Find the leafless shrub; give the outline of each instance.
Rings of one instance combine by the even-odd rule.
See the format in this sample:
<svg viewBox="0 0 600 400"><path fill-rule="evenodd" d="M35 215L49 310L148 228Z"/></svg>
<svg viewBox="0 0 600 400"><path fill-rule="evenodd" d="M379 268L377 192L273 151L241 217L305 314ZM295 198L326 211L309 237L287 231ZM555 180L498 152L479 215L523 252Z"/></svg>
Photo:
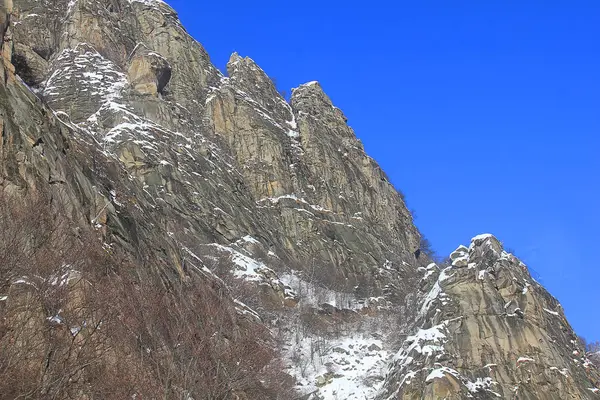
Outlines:
<svg viewBox="0 0 600 400"><path fill-rule="evenodd" d="M135 259L117 250L107 252L93 232L78 230L42 197L24 201L0 197L0 297L0 399L33 398L93 398L114 399L135 398L204 399L229 399L242 392L253 398L277 398L276 386L286 378L271 365L275 359L269 332L251 316L240 317L228 288L221 281L193 272L189 282L166 281L156 268L144 271Z"/></svg>

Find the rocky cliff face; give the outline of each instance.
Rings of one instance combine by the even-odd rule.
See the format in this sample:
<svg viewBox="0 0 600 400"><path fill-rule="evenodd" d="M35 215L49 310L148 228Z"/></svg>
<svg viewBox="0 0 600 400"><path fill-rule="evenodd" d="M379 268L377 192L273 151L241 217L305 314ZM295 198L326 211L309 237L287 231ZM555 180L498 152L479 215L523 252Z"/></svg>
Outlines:
<svg viewBox="0 0 600 400"><path fill-rule="evenodd" d="M225 76L212 65L205 49L185 32L172 8L158 0L6 0L0 14L3 59L0 101L2 192L10 211L20 204L43 204L54 218L38 230L57 232L56 221L68 227L61 235L82 249L96 248L101 262L88 262L57 246L38 247L57 260L2 270L0 351L16 360L33 345L47 350L33 353L30 365L47 364L43 374L0 361L0 372L11 379L12 395L94 398L156 397L175 398L437 398L595 398L599 375L582 356L558 303L530 278L525 266L503 251L496 238L476 238L471 246L453 253L451 267L438 267L419 251L420 236L402 198L347 125L345 117L315 81L298 87L287 103L265 72L251 59L232 54ZM114 319L100 321L111 329L91 329L90 310L114 310ZM81 335L96 345L84 364L73 358L73 342L82 353ZM18 326L46 334L24 342L14 335ZM105 374L103 387L90 372L92 364ZM90 293L111 293L117 301L103 302ZM118 394L108 389L117 378L125 380ZM27 372L35 376L28 388L19 383ZM66 382L58 364L72 366ZM31 257L31 246L23 245L23 254ZM119 376L107 374L118 365Z"/></svg>
<svg viewBox="0 0 600 400"><path fill-rule="evenodd" d="M279 95L270 79L252 60L233 55L228 66L229 77L224 77L213 66L203 48L184 32L172 9L166 3L154 1L107 1L18 2L13 16L14 58L26 81L55 112L62 113L84 135L94 139L107 155L119 160L128 172L143 183L154 199L163 198L168 203L179 203L173 210L180 209L192 214L191 206L203 209L192 224L207 217L222 220L208 223L189 236L195 242L210 231L211 241L230 242L257 232L267 236L265 245L278 247L303 264L318 260L327 274L348 280L347 288L352 287L388 260L402 266L401 260L412 261L419 244L419 235L403 202L378 166L367 156L339 110L333 106L318 84L306 85L295 90L290 105ZM353 258L344 272L330 266L344 263ZM39 18L54 20L52 24L41 24Z"/></svg>
<svg viewBox="0 0 600 400"><path fill-rule="evenodd" d="M417 331L407 337L391 364L385 387L379 398L386 399L446 398L451 399L467 398L548 399L593 398L599 376L567 321L559 302L531 277L526 266L513 255L504 251L500 242L490 234L474 237L469 247L460 246L450 257L448 265L440 266L431 263L423 272L423 295L416 321Z"/></svg>

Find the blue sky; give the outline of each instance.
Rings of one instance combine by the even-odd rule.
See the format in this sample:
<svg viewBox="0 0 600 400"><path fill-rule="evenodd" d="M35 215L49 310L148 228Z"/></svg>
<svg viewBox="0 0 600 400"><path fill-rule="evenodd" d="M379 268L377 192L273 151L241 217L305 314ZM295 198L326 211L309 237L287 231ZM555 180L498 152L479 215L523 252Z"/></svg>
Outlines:
<svg viewBox="0 0 600 400"><path fill-rule="evenodd" d="M200 2L185 0L169 0L192 35L206 47L216 65L223 70L232 51L253 58L285 91L311 80L319 80L336 105L343 110L370 155L376 159L407 198L409 207L415 210L416 223L440 254L446 254L478 233L492 232L538 273L543 284L561 301L576 331L590 340L600 340L600 264L596 253L600 248L600 29L600 1L469 0L379 1L359 2L330 0L293 2L259 1Z"/></svg>

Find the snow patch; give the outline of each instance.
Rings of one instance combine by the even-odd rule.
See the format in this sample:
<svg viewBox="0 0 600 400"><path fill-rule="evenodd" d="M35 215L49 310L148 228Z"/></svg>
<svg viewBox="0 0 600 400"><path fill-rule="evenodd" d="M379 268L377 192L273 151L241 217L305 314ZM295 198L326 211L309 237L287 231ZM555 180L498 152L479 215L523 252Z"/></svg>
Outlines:
<svg viewBox="0 0 600 400"><path fill-rule="evenodd" d="M532 358L526 357L519 357L517 361L517 364L530 362L534 362L536 361Z"/></svg>
<svg viewBox="0 0 600 400"><path fill-rule="evenodd" d="M455 377L459 377L459 376L458 372L450 368L446 367L441 367L439 368L433 369L426 378L425 382L429 382L435 379L443 379L445 376L445 374L449 374L455 376Z"/></svg>
<svg viewBox="0 0 600 400"><path fill-rule="evenodd" d="M484 378L477 378L474 382L468 381L465 384L465 385L471 393L477 393L481 391L489 391L493 384L495 384L491 377L486 377ZM501 395L495 394L499 397Z"/></svg>
<svg viewBox="0 0 600 400"><path fill-rule="evenodd" d="M165 1L161 0L128 0L130 4L139 3L153 8L157 8L162 5L163 6L168 6L168 5Z"/></svg>
<svg viewBox="0 0 600 400"><path fill-rule="evenodd" d="M242 241L254 244L260 244L260 242L251 236L249 235L247 235L241 238Z"/></svg>
<svg viewBox="0 0 600 400"><path fill-rule="evenodd" d="M394 356L393 360L394 368L403 373L406 369L409 372L408 368L418 356L423 355L428 359L444 353L444 348L443 346L446 341L446 336L444 332L446 324L450 321L445 321L440 324L427 329L419 329L415 335L407 337L401 350Z"/></svg>
<svg viewBox="0 0 600 400"><path fill-rule="evenodd" d="M210 246L214 247L220 250L231 254L231 260L236 267L232 272L235 277L250 281L259 281L263 280L263 275L260 273L261 269L268 269L263 263L241 253L233 248L217 244L211 244Z"/></svg>
<svg viewBox="0 0 600 400"><path fill-rule="evenodd" d="M433 263L430 263L426 268L420 267L419 270L422 270L426 272L422 278L422 280L426 280L438 270L438 268L437 264Z"/></svg>
<svg viewBox="0 0 600 400"><path fill-rule="evenodd" d="M288 373L296 378L299 383L298 389L306 393L313 393L321 399L326 400L346 399L351 400L361 400L374 397L383 384L389 353L383 349L383 344L381 340L355 333L344 338L334 339L304 336L301 331L293 332L295 336L284 350L288 355L286 359L295 361L288 366Z"/></svg>
<svg viewBox="0 0 600 400"><path fill-rule="evenodd" d="M467 266L468 266L469 257L468 254L463 256L455 258L452 262L452 266L458 267Z"/></svg>
<svg viewBox="0 0 600 400"><path fill-rule="evenodd" d="M490 238L493 238L494 236L494 235L487 233L485 234L481 234L476 236L471 239L471 242L480 242Z"/></svg>
<svg viewBox="0 0 600 400"><path fill-rule="evenodd" d="M260 199L257 203L259 205L266 202L269 202L274 205L279 203L282 200L287 200L285 199L293 200L297 203L304 204L316 211L327 213L333 213L332 211L325 208L319 205L315 205L311 204L303 198L299 197L295 194L287 194L281 196L275 197L271 197Z"/></svg>

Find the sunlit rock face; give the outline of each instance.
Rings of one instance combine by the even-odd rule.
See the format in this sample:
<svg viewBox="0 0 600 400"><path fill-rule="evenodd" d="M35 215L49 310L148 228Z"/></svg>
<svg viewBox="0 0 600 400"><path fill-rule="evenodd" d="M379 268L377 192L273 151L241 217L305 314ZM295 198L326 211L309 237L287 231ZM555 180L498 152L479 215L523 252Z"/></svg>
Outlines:
<svg viewBox="0 0 600 400"><path fill-rule="evenodd" d="M316 81L294 89L288 102L270 78L251 58L232 54L225 74L215 68L203 47L186 33L173 9L161 0L15 0L13 5L5 1L0 13L2 52L0 107L2 192L25 199L46 192L56 208L65 211L76 237L90 231L108 254L119 254L130 263L126 276L152 282L174 298L163 318L178 315L183 288L204 293L195 300L219 299L195 314L199 322L179 318L181 332L171 338L159 329L141 332L143 323L126 331L137 347L146 340L159 344L128 352L121 347L97 361L111 370L117 361L160 351L161 358L140 365L144 382L132 370L120 373L133 382L126 396L153 397L142 390L158 387L170 398L205 399L207 383L189 372L190 353L180 353L204 326L221 326L208 336L217 355L197 370L223 365L245 379L230 379L212 398L400 399L485 398L536 399L596 398L599 374L584 354L557 301L531 278L525 265L504 250L499 240L484 234L451 254L448 262L437 265L420 249L421 238L403 199L374 160L368 156L343 115ZM46 277L11 277L6 291L0 285L0 310L12 310L20 322L19 307L31 298L26 288L42 287L68 272L86 284L54 286L74 291L62 309L50 311L38 303L26 314L55 330L86 332L83 323L69 325L65 314L79 308L86 289L98 286L84 272L60 265ZM54 398L100 398L83 378L75 392L54 394ZM213 311L226 317L215 322Z"/></svg>
<svg viewBox="0 0 600 400"><path fill-rule="evenodd" d="M541 399L592 398L599 376L567 321L559 302L531 277L526 266L512 254L506 252L499 241L490 234L473 237L469 248L461 246L451 255L448 263L442 266L429 265L423 279L428 282L416 320L417 332L408 337L392 362L384 390L379 398L405 399L422 398L480 398Z"/></svg>
<svg viewBox="0 0 600 400"><path fill-rule="evenodd" d="M226 210L228 215L213 216L231 220L219 224L219 235L228 242L245 233L268 231L281 249L295 259L299 268L315 261L324 274L349 290L367 281L366 292L381 293L388 283L373 275L388 260L411 276L406 264L414 264L420 236L403 201L381 170L366 154L339 109L335 108L317 83L310 83L295 90L290 104L280 95L272 81L253 60L233 54L227 66L228 77L223 76L211 63L204 49L184 31L175 13L166 3L157 1L64 1L24 1L16 3L14 33L21 74L28 77L26 81L55 112L65 112L71 122L98 141L104 150L120 160L130 173L147 184L151 193L175 186L189 194L169 197L168 202L183 202L182 210L198 202L212 214L215 208ZM397 296L403 296L411 277L397 281ZM206 160L211 164L209 168L200 167ZM345 263L344 271L334 266Z"/></svg>

